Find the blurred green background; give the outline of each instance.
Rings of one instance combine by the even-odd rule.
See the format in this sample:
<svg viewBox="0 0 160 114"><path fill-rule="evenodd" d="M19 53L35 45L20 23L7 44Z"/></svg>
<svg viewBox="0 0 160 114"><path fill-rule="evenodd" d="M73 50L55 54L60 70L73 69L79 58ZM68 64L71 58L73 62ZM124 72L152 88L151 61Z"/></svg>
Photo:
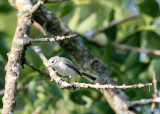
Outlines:
<svg viewBox="0 0 160 114"><path fill-rule="evenodd" d="M124 84L128 85L129 84L146 83L152 81L152 74L154 70L156 73L158 82L159 82L160 70L160 56L148 55L131 51L125 51L114 47L114 44L121 41L121 44L147 49L158 50L160 49L160 33L159 0L87 0L74 0L72 1L45 5L74 31L80 36L83 42L93 54L99 58L107 67L109 75L120 85ZM25 65L21 72L18 88L27 86L27 89L19 91L17 94L17 104L14 114L29 114L33 112L39 111L43 114L48 114L52 113L59 114L99 114L114 113L101 93L95 89L67 90L61 90L57 84L49 81L49 79L43 76L29 67ZM11 45L17 22L17 10L12 8L6 0L0 0L0 89L4 89L5 77L5 66L7 62L7 54L10 50ZM44 53L48 59L53 56L58 55L69 58L66 52L56 43L36 43L41 46ZM153 88L149 91L147 87L140 89L130 89L124 90L131 100L138 100L144 98L152 98ZM127 17L133 16L139 14L138 18L126 21L106 30L92 38L87 38L92 32L101 28L107 25L114 20L120 20ZM45 70L44 66L39 58L32 49L28 48L26 54L26 58L41 69ZM30 33L30 37L43 37L43 34L33 26ZM151 113L150 105L137 107L138 113ZM89 83L86 79L79 79L76 81ZM2 102L0 102L0 111L2 108Z"/></svg>

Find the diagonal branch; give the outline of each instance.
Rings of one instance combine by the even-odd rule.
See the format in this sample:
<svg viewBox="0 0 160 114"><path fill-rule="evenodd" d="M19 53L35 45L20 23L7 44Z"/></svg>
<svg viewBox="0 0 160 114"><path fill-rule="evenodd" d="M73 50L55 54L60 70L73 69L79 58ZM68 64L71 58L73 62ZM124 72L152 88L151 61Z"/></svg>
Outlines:
<svg viewBox="0 0 160 114"><path fill-rule="evenodd" d="M136 47L126 45L120 44L114 44L114 47L119 49L129 51L133 51L141 53L150 54L160 56L160 50L156 50L144 49Z"/></svg>
<svg viewBox="0 0 160 114"><path fill-rule="evenodd" d="M34 11L38 11L37 10L40 6L44 4L44 2L43 1L39 1L33 6L32 7L29 11L29 15L31 15L36 12Z"/></svg>
<svg viewBox="0 0 160 114"><path fill-rule="evenodd" d="M38 54L41 59L43 63L44 64L50 73L51 81L57 81L55 82L59 84L63 83L63 79L57 76L55 71L50 67L47 67L48 65L47 61L49 61L47 59L42 52L41 48L39 46L31 45L31 48ZM65 83L67 83L66 81Z"/></svg>
<svg viewBox="0 0 160 114"><path fill-rule="evenodd" d="M29 66L36 71L43 75L47 77L50 77L50 75L46 72L42 70L41 70L35 66L35 65L30 62L26 60L25 59L25 64Z"/></svg>
<svg viewBox="0 0 160 114"><path fill-rule="evenodd" d="M42 33L44 34L42 35L47 35L47 33L40 24L34 21L33 26Z"/></svg>
<svg viewBox="0 0 160 114"><path fill-rule="evenodd" d="M157 99L143 99L135 101L132 101L128 103L129 107L132 107L145 105L153 103L160 103L160 97L155 98Z"/></svg>
<svg viewBox="0 0 160 114"><path fill-rule="evenodd" d="M89 36L91 38L100 33L103 32L112 27L124 22L136 19L141 17L141 15L135 15L133 16L127 17L120 20L115 20L111 22L107 25L106 26L95 31Z"/></svg>

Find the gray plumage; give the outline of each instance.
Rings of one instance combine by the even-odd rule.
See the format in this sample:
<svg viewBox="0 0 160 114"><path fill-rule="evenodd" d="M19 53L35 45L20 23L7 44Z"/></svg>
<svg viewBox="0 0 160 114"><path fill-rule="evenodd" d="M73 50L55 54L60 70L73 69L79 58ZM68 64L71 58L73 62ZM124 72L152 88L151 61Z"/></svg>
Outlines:
<svg viewBox="0 0 160 114"><path fill-rule="evenodd" d="M65 58L57 56L54 57L50 58L48 61L48 67L51 67L55 69L55 71L64 76L68 76L70 78L77 78L75 77L79 75L87 79L92 82L96 80L98 77L95 75L88 73L85 72L81 70L72 63L73 62Z"/></svg>

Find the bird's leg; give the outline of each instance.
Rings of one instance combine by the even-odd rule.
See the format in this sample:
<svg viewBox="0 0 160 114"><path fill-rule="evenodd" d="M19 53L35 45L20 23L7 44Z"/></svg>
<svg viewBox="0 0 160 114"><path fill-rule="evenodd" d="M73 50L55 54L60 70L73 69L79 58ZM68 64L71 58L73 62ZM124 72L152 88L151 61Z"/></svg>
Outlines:
<svg viewBox="0 0 160 114"><path fill-rule="evenodd" d="M59 77L59 74L56 70L55 70L54 70L57 76L57 73ZM60 78L64 81L64 79L65 78L61 77Z"/></svg>
<svg viewBox="0 0 160 114"><path fill-rule="evenodd" d="M66 76L68 77L66 81L67 82L69 82L72 77L73 76L68 75L70 76Z"/></svg>

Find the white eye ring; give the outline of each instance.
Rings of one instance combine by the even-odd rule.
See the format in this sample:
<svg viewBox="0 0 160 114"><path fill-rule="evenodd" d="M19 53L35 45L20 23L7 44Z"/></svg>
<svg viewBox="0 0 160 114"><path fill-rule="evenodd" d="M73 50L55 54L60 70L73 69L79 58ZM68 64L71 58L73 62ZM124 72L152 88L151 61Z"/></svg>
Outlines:
<svg viewBox="0 0 160 114"><path fill-rule="evenodd" d="M54 61L51 62L54 63Z"/></svg>

